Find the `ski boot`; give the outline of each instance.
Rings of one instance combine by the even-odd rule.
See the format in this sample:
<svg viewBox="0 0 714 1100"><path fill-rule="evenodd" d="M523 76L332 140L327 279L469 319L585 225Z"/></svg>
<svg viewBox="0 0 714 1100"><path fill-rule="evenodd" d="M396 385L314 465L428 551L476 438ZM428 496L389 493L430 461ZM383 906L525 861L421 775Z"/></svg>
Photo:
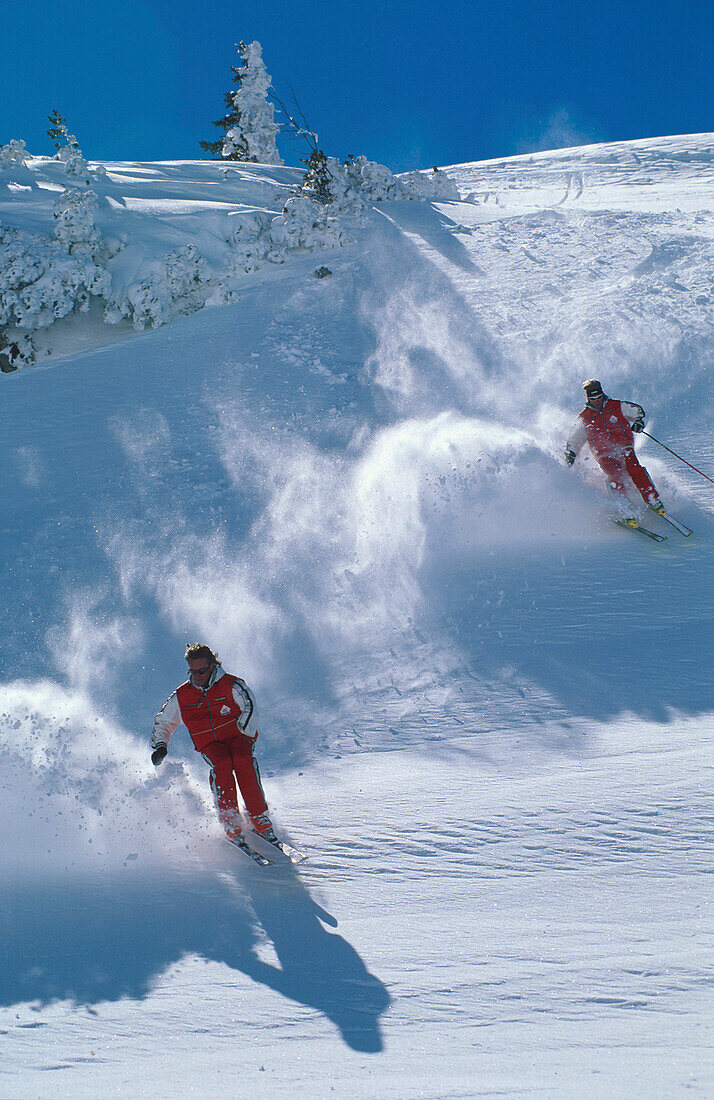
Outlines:
<svg viewBox="0 0 714 1100"><path fill-rule="evenodd" d="M256 834L271 843L277 843L277 837L274 831L273 826L268 813L264 812L251 818L253 830Z"/></svg>

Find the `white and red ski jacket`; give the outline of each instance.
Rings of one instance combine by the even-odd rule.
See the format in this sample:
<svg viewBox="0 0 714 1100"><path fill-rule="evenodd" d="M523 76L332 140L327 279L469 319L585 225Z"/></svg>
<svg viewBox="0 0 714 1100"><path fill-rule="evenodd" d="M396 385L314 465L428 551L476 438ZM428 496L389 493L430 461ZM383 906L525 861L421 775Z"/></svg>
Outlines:
<svg viewBox="0 0 714 1100"><path fill-rule="evenodd" d="M243 680L227 673L217 664L205 690L197 689L189 680L173 692L155 718L152 739L152 749L161 744L168 745L173 733L180 724L184 723L198 752L211 740L228 740L238 732L254 741L258 735L258 714L254 696ZM207 713L198 716L199 709Z"/></svg>
<svg viewBox="0 0 714 1100"><path fill-rule="evenodd" d="M587 405L580 413L567 439L565 450L577 455L587 441L595 456L617 456L634 447L634 438L631 426L636 421L645 422L645 412L639 404L607 398L601 411L594 410Z"/></svg>

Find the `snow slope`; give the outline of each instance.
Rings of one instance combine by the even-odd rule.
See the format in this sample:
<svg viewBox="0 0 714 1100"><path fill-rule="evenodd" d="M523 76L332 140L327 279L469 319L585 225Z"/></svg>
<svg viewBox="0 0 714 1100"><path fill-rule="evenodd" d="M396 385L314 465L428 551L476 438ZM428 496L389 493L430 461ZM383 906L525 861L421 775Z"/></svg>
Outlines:
<svg viewBox="0 0 714 1100"><path fill-rule="evenodd" d="M174 1095L428 1097L508 1095L581 1097L711 1095L711 804L713 487L646 439L639 450L670 509L696 530L686 542L652 516L669 541L659 546L612 526L600 472L585 460L569 471L559 458L587 376L648 409L648 430L714 477L710 400L714 287L711 134L552 152L446 169L462 191L461 203L380 203L345 248L254 272L233 304L204 309L155 331L100 345L78 325L60 359L1 378L3 601L0 786L3 797L0 1094L17 1097ZM255 868L220 839L202 762L179 732L159 773L147 761L152 714L183 676L183 643L204 638L258 691L263 724L258 749L267 794L281 831L311 854L302 867ZM216 203L251 204L268 170L246 165L226 200L221 165L133 166L134 230L148 251L181 205L182 241L210 242ZM11 192L0 201L0 223L18 209ZM314 279L316 263L328 263L332 278Z"/></svg>

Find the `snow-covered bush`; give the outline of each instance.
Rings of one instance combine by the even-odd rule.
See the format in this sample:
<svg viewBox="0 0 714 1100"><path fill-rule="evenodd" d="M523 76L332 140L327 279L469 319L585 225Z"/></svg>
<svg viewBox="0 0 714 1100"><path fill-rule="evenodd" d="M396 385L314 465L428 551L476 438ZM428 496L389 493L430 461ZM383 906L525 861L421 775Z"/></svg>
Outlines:
<svg viewBox="0 0 714 1100"><path fill-rule="evenodd" d="M363 155L356 158L349 158L341 166L329 157L328 163L339 188L347 197L354 190L368 203L405 199L418 200L458 200L460 196L457 187L447 175L436 168L426 174L418 171L396 176L385 165L367 160Z"/></svg>
<svg viewBox="0 0 714 1100"><path fill-rule="evenodd" d="M8 357L7 349L15 346L21 350L11 358L14 367L33 361L33 345L29 334L52 324L75 310L87 311L92 297L105 297L110 291L111 279L107 269L93 259L90 249L72 255L60 241L0 225L0 330L3 334L0 340Z"/></svg>
<svg viewBox="0 0 714 1100"><path fill-rule="evenodd" d="M267 212L256 211L236 217L236 224L229 239L232 251L230 261L233 270L249 273L258 269L266 259L271 248L270 231L273 216Z"/></svg>
<svg viewBox="0 0 714 1100"><path fill-rule="evenodd" d="M129 286L118 299L112 297L105 308L104 319L108 324L114 324L124 319L130 319L136 331L142 331L148 327L156 328L179 316L189 314L203 307L206 297L207 271L204 259L192 244L172 251L163 262L153 262L150 266L150 274Z"/></svg>
<svg viewBox="0 0 714 1100"><path fill-rule="evenodd" d="M7 188L11 191L16 190L18 184L22 189L35 190L37 185L34 174L28 164L29 155L24 141L12 139L8 144L0 147L0 188Z"/></svg>
<svg viewBox="0 0 714 1100"><path fill-rule="evenodd" d="M0 225L0 365L5 370L34 361L34 345L31 334L76 311L87 312L92 298L106 298L111 290L111 278L105 264L111 253L103 243L95 221L97 197L90 187L86 165L76 140L57 111L52 113L50 135L55 139L58 160L64 163L66 172L78 181L78 185L66 187L54 204L53 214L55 225L54 238ZM0 172L10 172L16 179L18 171L29 175L31 187L36 185L32 174L26 164L25 142L14 141L0 150Z"/></svg>
<svg viewBox="0 0 714 1100"><path fill-rule="evenodd" d="M77 309L81 312L87 312L92 296L102 297L110 290L111 280L107 271L90 261L80 261L52 263L39 279L21 289L14 307L18 326L32 330L47 326Z"/></svg>
<svg viewBox="0 0 714 1100"><path fill-rule="evenodd" d="M35 346L31 334L21 334L11 335L0 326L0 372L9 373L34 362L35 354Z"/></svg>
<svg viewBox="0 0 714 1100"><path fill-rule="evenodd" d="M227 243L231 246L230 254L219 276L213 278L205 304L213 306L234 302L246 276L266 264L281 264L287 261L291 251L315 251L340 247L348 241L346 230L337 217L332 216L330 208L319 202L303 191L291 197L287 202L281 214L275 216L266 211L257 211L236 216L236 225Z"/></svg>
<svg viewBox="0 0 714 1100"><path fill-rule="evenodd" d="M303 191L329 207L333 217L341 215L360 217L372 202L404 197L401 192L399 182L385 166L370 162L363 156L341 162L335 157L325 155L321 150L313 149L303 181Z"/></svg>
<svg viewBox="0 0 714 1100"><path fill-rule="evenodd" d="M388 168L363 156L349 158L343 162L334 157L326 157L318 150L313 150L304 179L304 189L331 206L334 214L359 215L372 203L399 200L459 200L458 188L446 174L436 169L428 173L414 172L397 177Z"/></svg>
<svg viewBox="0 0 714 1100"><path fill-rule="evenodd" d="M350 158L342 165L344 180L348 191L353 190L359 193L363 199L369 203L394 200L405 197L400 180L385 166L376 162L369 161L364 155L354 158Z"/></svg>
<svg viewBox="0 0 714 1100"><path fill-rule="evenodd" d="M26 165L28 154L24 140L19 140L13 139L7 144L0 147L0 168L10 167L14 166L23 167Z"/></svg>
<svg viewBox="0 0 714 1100"><path fill-rule="evenodd" d="M76 309L86 310L91 296L102 296L108 293L111 283L109 273L87 255L69 256L59 243L50 239L0 226L0 326L12 325L30 331L45 327Z"/></svg>
<svg viewBox="0 0 714 1100"><path fill-rule="evenodd" d="M290 198L287 202L282 214L273 219L269 230L270 244L268 259L272 262L282 263L287 257L288 250L297 248L311 250L340 247L347 241L346 231L337 218L330 215L329 208L306 193L301 193Z"/></svg>
<svg viewBox="0 0 714 1100"><path fill-rule="evenodd" d="M101 237L95 222L97 199L96 193L90 189L74 188L66 188L54 205L55 233L58 240L69 254L81 254L93 257L97 254L101 244Z"/></svg>
<svg viewBox="0 0 714 1100"><path fill-rule="evenodd" d="M166 267L167 287L173 303L183 299L189 299L206 280L206 265L203 258L194 245L188 245L174 251L167 257Z"/></svg>
<svg viewBox="0 0 714 1100"><path fill-rule="evenodd" d="M238 48L243 63L235 72L241 85L232 96L233 106L239 121L226 132L223 142L222 155L227 158L276 165L283 164L277 149L276 138L280 128L274 119L274 107L267 97L271 81L262 58L262 50L259 42L255 41L249 44L240 43Z"/></svg>
<svg viewBox="0 0 714 1100"><path fill-rule="evenodd" d="M219 276L213 279L210 292L205 303L211 306L227 304L235 300L238 286L243 284L247 275L256 271L268 261L268 254L271 250L270 227L273 215L262 210L236 215L234 229L227 240L230 250Z"/></svg>
<svg viewBox="0 0 714 1100"><path fill-rule="evenodd" d="M442 171L435 167L430 172L422 172L416 171L400 175L399 180L404 190L406 197L434 201L460 201L460 193L454 181Z"/></svg>

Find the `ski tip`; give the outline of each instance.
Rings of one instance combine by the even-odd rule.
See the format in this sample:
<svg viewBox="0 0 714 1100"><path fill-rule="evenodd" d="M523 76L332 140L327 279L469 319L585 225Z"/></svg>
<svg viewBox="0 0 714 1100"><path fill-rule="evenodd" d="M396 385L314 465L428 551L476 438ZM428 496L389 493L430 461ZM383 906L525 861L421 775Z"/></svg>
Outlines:
<svg viewBox="0 0 714 1100"><path fill-rule="evenodd" d="M649 505L653 512L670 525L684 537L688 537L694 532L680 521L671 515L663 508L659 510Z"/></svg>
<svg viewBox="0 0 714 1100"><path fill-rule="evenodd" d="M636 520L629 518L611 517L613 522L619 526L636 532L658 543L667 541L667 536L661 535L644 527Z"/></svg>
<svg viewBox="0 0 714 1100"><path fill-rule="evenodd" d="M302 863L308 859L308 855L295 848L287 842L283 841L273 834L273 840L254 829L253 832L255 836L262 840L265 844L269 844L272 848L279 852L294 864Z"/></svg>
<svg viewBox="0 0 714 1100"><path fill-rule="evenodd" d="M271 845L281 852L283 856L287 858L292 864L296 865L306 861L308 857L306 853L301 852L285 842L279 841Z"/></svg>

